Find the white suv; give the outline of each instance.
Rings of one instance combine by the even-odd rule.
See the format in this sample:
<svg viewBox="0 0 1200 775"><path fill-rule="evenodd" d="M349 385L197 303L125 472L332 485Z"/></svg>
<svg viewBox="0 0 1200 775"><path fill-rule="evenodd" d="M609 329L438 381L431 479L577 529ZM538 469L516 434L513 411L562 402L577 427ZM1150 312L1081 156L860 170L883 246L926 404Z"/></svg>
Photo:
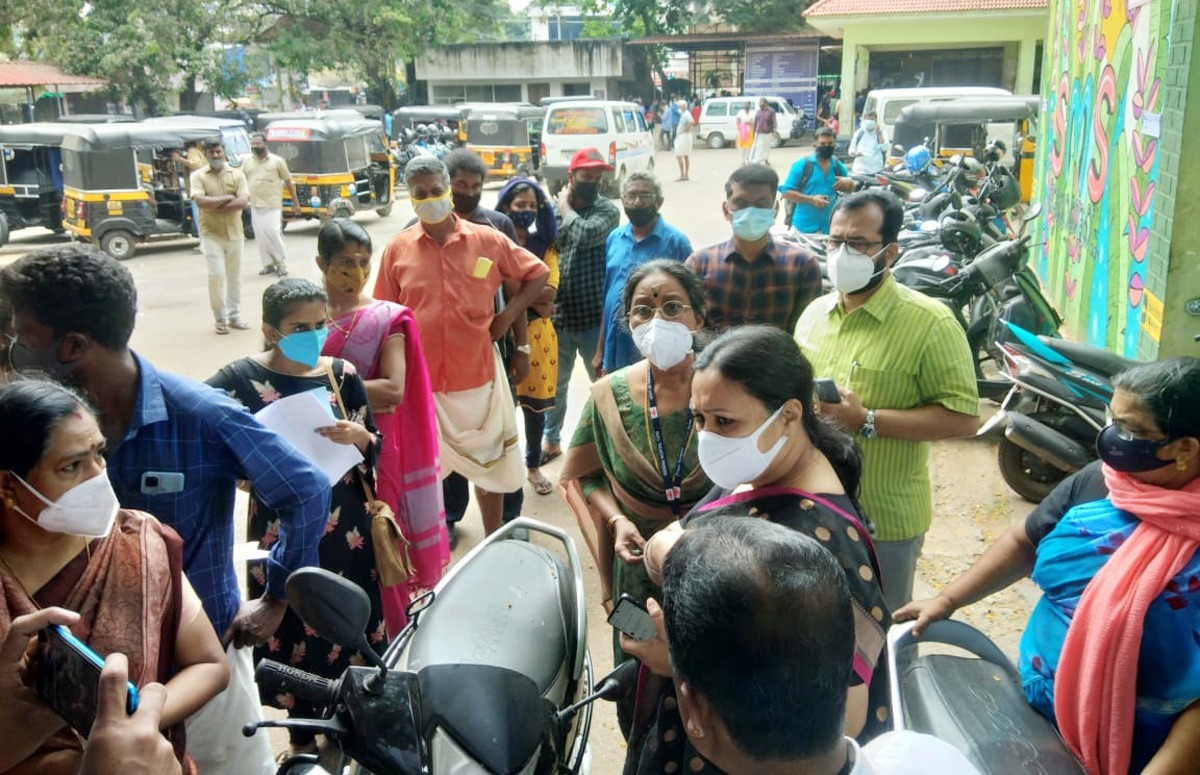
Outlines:
<svg viewBox="0 0 1200 775"><path fill-rule="evenodd" d="M758 101L763 97L744 95L739 97L715 97L704 101L698 127L700 139L707 142L709 148L718 149L735 142L737 137L736 116L745 108L749 107L752 114L757 111ZM777 145L783 145L787 140L801 137L805 129L804 116L782 97L766 95L767 101L776 112L777 131L779 138Z"/></svg>

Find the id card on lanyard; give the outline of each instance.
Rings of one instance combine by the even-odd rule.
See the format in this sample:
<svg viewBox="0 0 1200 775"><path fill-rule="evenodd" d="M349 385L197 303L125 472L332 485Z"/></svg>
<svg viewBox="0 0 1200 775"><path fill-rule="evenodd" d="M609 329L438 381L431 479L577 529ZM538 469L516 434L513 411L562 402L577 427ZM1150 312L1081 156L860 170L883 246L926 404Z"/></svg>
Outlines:
<svg viewBox="0 0 1200 775"><path fill-rule="evenodd" d="M659 469L663 482L663 491L672 512L676 517L681 516L681 485L683 478L684 459L694 422L694 417L689 407L686 424L673 475L668 469L664 438L654 390L652 369L647 366L647 421L651 428L651 437L654 444Z"/></svg>

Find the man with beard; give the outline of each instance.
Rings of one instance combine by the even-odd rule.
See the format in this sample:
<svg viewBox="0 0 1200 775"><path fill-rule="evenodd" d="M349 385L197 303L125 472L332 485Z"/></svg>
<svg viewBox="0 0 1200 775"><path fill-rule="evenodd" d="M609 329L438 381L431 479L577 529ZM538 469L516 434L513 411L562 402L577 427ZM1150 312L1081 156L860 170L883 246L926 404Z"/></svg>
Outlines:
<svg viewBox="0 0 1200 775"><path fill-rule="evenodd" d="M567 393L577 354L582 357L589 378L596 379L597 375L592 363L598 348L603 312L605 277L605 247L608 236L619 225L620 213L617 207L599 195L603 172L614 170L596 148L584 148L572 155L568 169L568 185L558 194L560 283L556 299L556 310L552 318L558 337L558 379L555 407L548 411L542 459L543 465L561 455L561 433L567 405Z"/></svg>
<svg viewBox="0 0 1200 775"><path fill-rule="evenodd" d="M876 188L841 198L834 208L826 247L829 277L836 289L808 305L795 328L795 337L817 376L835 379L842 401L819 404L820 414L858 435L864 463L860 502L876 526L875 543L885 599L891 611L910 601L916 564L933 516L928 457L931 441L973 436L978 426L979 403L973 360L964 331L945 304L898 284L889 271L899 252L897 239L904 220L903 205L894 195Z"/></svg>
<svg viewBox="0 0 1200 775"><path fill-rule="evenodd" d="M251 135L252 156L243 163L242 170L248 182L251 213L251 224L262 266L258 274L263 275L275 274L281 277L287 276L287 258L282 239L282 192L285 187L291 199L293 216L300 217L301 210L289 168L283 158L268 151L265 133L257 132Z"/></svg>
<svg viewBox="0 0 1200 775"><path fill-rule="evenodd" d="M598 372L609 373L643 359L624 323L622 294L626 283L634 269L654 259L666 258L683 261L692 253L691 243L682 232L665 222L659 213L664 200L660 183L651 171L639 171L629 174L622 192L622 204L629 222L615 229L606 240L606 258L603 318L600 342L592 366Z"/></svg>

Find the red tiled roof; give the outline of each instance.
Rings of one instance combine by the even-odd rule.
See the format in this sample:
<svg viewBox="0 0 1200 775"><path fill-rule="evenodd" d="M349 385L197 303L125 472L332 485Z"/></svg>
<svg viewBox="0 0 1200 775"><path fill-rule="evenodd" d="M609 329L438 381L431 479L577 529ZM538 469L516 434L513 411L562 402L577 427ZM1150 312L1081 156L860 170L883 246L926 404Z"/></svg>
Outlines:
<svg viewBox="0 0 1200 775"><path fill-rule="evenodd" d="M23 62L0 62L0 88L52 85L56 86L79 85L87 85L104 86L108 84L105 80L91 77L66 74L53 65Z"/></svg>
<svg viewBox="0 0 1200 775"><path fill-rule="evenodd" d="M831 17L915 13L952 13L978 11L1039 9L1048 8L1048 0L817 0L802 14L807 17Z"/></svg>

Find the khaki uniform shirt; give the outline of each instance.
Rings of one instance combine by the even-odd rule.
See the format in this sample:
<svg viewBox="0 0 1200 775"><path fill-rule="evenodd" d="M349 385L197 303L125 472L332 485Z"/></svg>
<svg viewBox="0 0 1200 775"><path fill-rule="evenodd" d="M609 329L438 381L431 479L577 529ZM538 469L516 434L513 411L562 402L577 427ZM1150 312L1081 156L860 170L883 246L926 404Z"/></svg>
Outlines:
<svg viewBox="0 0 1200 775"><path fill-rule="evenodd" d="M283 187L291 179L291 173L285 161L278 155L268 153L266 157L260 160L252 154L243 164L241 168L245 175L249 186L250 207L257 208L282 209Z"/></svg>
<svg viewBox="0 0 1200 775"><path fill-rule="evenodd" d="M192 173L190 180L190 193L193 199L198 196L217 197L231 194L239 197L248 196L248 184L242 172L228 164L219 173L212 170L211 166L206 166ZM220 211L206 209L201 207L199 211L201 236L241 240L243 236L242 212L238 210Z"/></svg>

